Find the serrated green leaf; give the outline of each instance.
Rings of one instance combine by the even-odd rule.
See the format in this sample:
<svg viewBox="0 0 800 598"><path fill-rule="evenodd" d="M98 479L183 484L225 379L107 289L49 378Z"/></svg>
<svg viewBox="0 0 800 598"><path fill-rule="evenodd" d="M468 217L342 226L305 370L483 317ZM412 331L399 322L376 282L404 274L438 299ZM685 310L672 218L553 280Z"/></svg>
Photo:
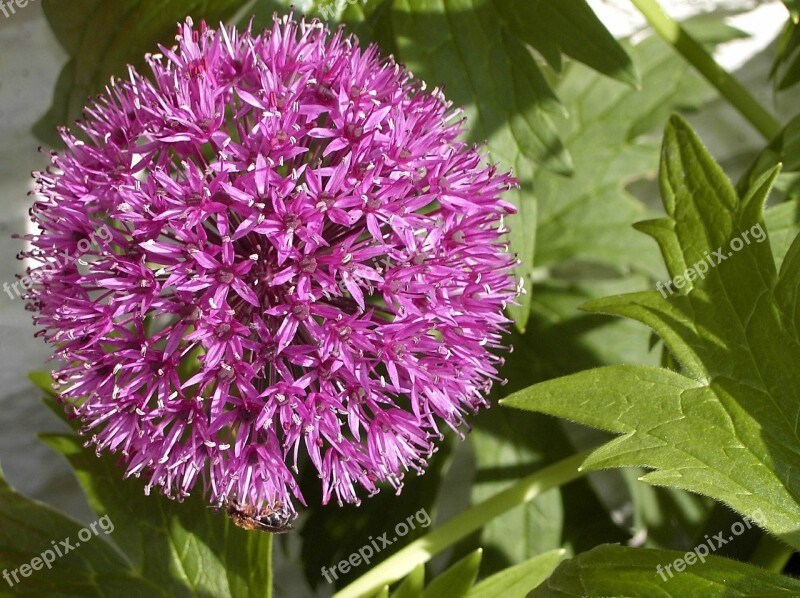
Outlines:
<svg viewBox="0 0 800 598"><path fill-rule="evenodd" d="M0 469L0 570L7 572L9 577L0 581L3 595L72 596L102 597L111 595L123 597L150 596L167 598L168 594L156 584L140 574L124 556L109 544L114 538L105 533L106 528L113 534L115 530L114 520L104 521L102 527L96 523L97 534L91 533L91 540L80 542L79 534L85 535L83 525L70 519L51 508L20 495L9 486ZM37 566L37 570L27 570L27 577L20 570L21 566L30 567L32 563Z"/></svg>
<svg viewBox="0 0 800 598"><path fill-rule="evenodd" d="M644 237L631 228L632 223L649 215L644 205L624 188L632 180L654 176L658 167L658 146L645 136L663 123L671 111L696 107L713 97L712 91L659 39L652 37L630 50L642 76L642 89L638 92L615 84L576 65L558 86L557 90L572 118L559 123L558 130L575 162L577 175L567 180L539 170L533 180L540 211L536 248L537 266L553 269L563 262L579 260L612 268L621 275L635 270L654 277L664 275L656 248ZM595 268L588 272L595 279L598 275Z"/></svg>
<svg viewBox="0 0 800 598"><path fill-rule="evenodd" d="M476 580L482 557L482 550L478 549L453 565L431 582L421 594L421 598L464 598Z"/></svg>
<svg viewBox="0 0 800 598"><path fill-rule="evenodd" d="M705 562L701 562L694 553L684 553L674 551L632 548L610 545L604 545L579 555L562 563L549 579L529 594L530 598L595 598L613 596L624 596L628 598L685 598L689 597L716 598L728 598L735 596L789 597L800 595L800 581L732 560L713 556L703 556ZM673 572L674 563L679 559L686 561L687 554L693 564L686 566L682 572ZM698 550L701 554L711 551L706 546L706 551Z"/></svg>
<svg viewBox="0 0 800 598"><path fill-rule="evenodd" d="M741 200L687 123L674 116L665 131L661 173L662 195L668 217L642 226L658 241L672 278L704 262L709 254L719 251L725 260L673 295L652 291L619 296L591 302L587 309L636 319L650 326L661 336L684 369L684 373L642 366L613 366L587 371L534 386L505 399L504 404L552 414L623 435L594 452L584 465L591 468L641 466L655 469L641 479L650 483L680 488L716 498L748 517L760 508L764 515L764 527L795 547L800 546L800 482L792 472L800 451L800 384L797 367L800 351L795 298L800 280L800 238L794 240L779 275L767 239L755 233L763 230L762 207L776 172L763 176ZM752 240L735 253L730 242L748 230Z"/></svg>
<svg viewBox="0 0 800 598"><path fill-rule="evenodd" d="M511 567L484 580L473 587L467 594L466 598L495 598L499 596L506 598L524 598L529 591L543 582L554 570L565 554L565 550L554 550L534 557L518 565Z"/></svg>
<svg viewBox="0 0 800 598"><path fill-rule="evenodd" d="M143 67L145 52L157 52L157 44L172 45L176 31L176 24L190 15L198 21L202 18L213 24L230 17L243 3L239 0L42 0L43 9L50 25L59 41L71 57L61 73L55 89L52 107L34 126L34 132L42 140L52 145L60 145L56 132L57 125L67 125L79 117L88 97L102 90L112 75L125 76L127 64Z"/></svg>
<svg viewBox="0 0 800 598"><path fill-rule="evenodd" d="M571 0L556 2L549 0L513 0L499 3L498 7L506 19L512 31L522 40L537 49L555 70L561 71L561 53L583 63L598 72L636 87L640 82L636 67L624 48L606 29L588 4L582 0Z"/></svg>

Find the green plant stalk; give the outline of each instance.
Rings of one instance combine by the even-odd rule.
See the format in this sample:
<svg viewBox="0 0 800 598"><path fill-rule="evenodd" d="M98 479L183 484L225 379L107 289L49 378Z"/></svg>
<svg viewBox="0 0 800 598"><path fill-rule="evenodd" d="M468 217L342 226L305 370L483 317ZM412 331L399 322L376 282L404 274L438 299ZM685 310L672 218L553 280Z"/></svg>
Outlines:
<svg viewBox="0 0 800 598"><path fill-rule="evenodd" d="M782 127L779 121L756 100L742 84L721 67L705 49L705 48L683 29L680 24L667 15L656 0L631 0L632 4L637 8L659 36L672 46L691 64L699 71L701 75L725 97L753 127L767 139L771 140L781 132Z"/></svg>
<svg viewBox="0 0 800 598"><path fill-rule="evenodd" d="M576 454L523 478L508 488L455 516L439 527L411 543L335 594L333 598L359 598L375 594L385 586L393 583L406 576L417 566L428 561L434 556L482 527L491 520L520 505L528 502L545 492L584 476L587 472L580 469L580 465L594 449Z"/></svg>
<svg viewBox="0 0 800 598"><path fill-rule="evenodd" d="M273 598L274 582L273 556L274 538L274 534L269 533L267 543L267 556L265 565L267 569L267 585L265 593L265 598Z"/></svg>

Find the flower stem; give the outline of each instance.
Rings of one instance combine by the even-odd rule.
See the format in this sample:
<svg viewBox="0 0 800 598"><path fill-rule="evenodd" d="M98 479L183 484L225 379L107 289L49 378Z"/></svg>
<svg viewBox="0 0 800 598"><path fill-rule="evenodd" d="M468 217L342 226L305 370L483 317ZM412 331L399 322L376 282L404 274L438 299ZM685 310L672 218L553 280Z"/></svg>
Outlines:
<svg viewBox="0 0 800 598"><path fill-rule="evenodd" d="M660 37L675 48L690 64L733 105L746 120L769 141L778 135L782 128L780 122L753 97L742 84L721 67L696 39L687 33L683 27L664 12L657 0L631 0L632 4L637 8Z"/></svg>
<svg viewBox="0 0 800 598"><path fill-rule="evenodd" d="M454 517L422 537L414 541L335 594L333 598L359 598L373 594L410 573L415 567L430 560L435 555L479 529L490 521L515 507L528 502L550 489L561 486L587 474L579 468L591 451L584 451L556 463L521 479L517 483Z"/></svg>
<svg viewBox="0 0 800 598"><path fill-rule="evenodd" d="M273 557L274 535L269 532L267 542L267 556L265 565L267 570L267 580L265 598L273 598L274 580L273 575L274 571L273 566Z"/></svg>

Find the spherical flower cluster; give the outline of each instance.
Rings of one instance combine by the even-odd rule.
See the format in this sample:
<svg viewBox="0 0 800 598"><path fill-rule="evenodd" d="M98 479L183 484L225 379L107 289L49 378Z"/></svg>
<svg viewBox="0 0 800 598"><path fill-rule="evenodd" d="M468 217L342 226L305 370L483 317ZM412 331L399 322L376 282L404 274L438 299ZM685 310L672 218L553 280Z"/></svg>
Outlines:
<svg viewBox="0 0 800 598"><path fill-rule="evenodd" d="M430 93L402 67L339 31L286 17L262 34L181 24L175 48L147 57L153 75L147 78L130 69L87 108L79 132L60 131L66 147L37 178L32 218L41 231L28 237L36 282L27 294L28 304L59 365L53 375L61 397L81 420L88 445L121 455L127 475L142 476L169 496L181 499L200 481L212 504L281 505L293 514L303 498L297 483L298 463L309 462L320 475L324 501L354 502L386 481L398 487L406 470L423 468L444 425L459 430L466 414L481 407L502 359L495 354L508 323L502 309L518 295L502 219L514 209L498 197L516 181L485 163L477 150L458 141L462 122L437 89Z"/></svg>

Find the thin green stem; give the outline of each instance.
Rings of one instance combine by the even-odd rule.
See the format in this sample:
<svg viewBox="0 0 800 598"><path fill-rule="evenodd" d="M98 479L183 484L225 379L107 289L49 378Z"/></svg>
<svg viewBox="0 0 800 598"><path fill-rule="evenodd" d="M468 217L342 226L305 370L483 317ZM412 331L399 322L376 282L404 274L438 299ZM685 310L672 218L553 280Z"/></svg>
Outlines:
<svg viewBox="0 0 800 598"><path fill-rule="evenodd" d="M273 576L274 571L273 566L273 556L274 534L268 534L267 556L265 565L267 569L267 584L265 598L273 598L274 581Z"/></svg>
<svg viewBox="0 0 800 598"><path fill-rule="evenodd" d="M700 43L691 36L674 20L663 11L657 0L631 0L632 4L637 8L660 37L675 48L712 85L735 107L746 120L769 141L778 135L782 128L780 122L751 95L747 89L719 65Z"/></svg>
<svg viewBox="0 0 800 598"><path fill-rule="evenodd" d="M585 451L565 459L523 478L508 488L461 513L422 537L414 541L335 594L333 598L359 598L372 595L384 587L406 576L418 565L427 562L435 555L476 531L490 521L515 507L532 500L546 491L563 485L585 475L579 468L591 451Z"/></svg>
<svg viewBox="0 0 800 598"><path fill-rule="evenodd" d="M782 572L795 550L786 544L770 535L765 534L761 539L750 559L751 563L768 570L778 573Z"/></svg>

